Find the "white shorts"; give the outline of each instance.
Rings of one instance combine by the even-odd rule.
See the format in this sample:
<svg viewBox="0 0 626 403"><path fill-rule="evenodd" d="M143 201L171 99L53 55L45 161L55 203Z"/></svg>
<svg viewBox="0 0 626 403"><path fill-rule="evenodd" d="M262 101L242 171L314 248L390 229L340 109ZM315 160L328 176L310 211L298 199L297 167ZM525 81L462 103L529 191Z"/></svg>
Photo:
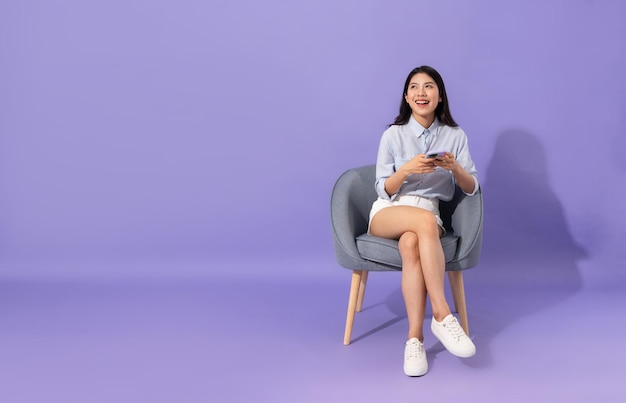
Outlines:
<svg viewBox="0 0 626 403"><path fill-rule="evenodd" d="M445 232L439 211L439 198L428 198L415 195L402 195L393 201L379 198L374 202L370 211L369 219L368 232L369 234L369 226L376 213L385 208L396 206L409 206L421 208L430 211L434 214L439 225L442 231L442 237Z"/></svg>

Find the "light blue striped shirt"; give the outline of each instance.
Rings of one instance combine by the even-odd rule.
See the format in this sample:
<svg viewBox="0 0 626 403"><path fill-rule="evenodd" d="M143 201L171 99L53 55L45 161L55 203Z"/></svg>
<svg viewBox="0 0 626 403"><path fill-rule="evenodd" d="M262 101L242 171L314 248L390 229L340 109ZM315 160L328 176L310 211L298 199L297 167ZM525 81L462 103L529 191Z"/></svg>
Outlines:
<svg viewBox="0 0 626 403"><path fill-rule="evenodd" d="M455 188L455 179L451 171L438 167L432 173L408 175L397 194L389 196L384 188L385 182L399 168L418 154L424 154L430 151L446 150L454 154L457 161L468 173L474 177L475 185L472 194L476 193L479 187L477 172L469 151L467 136L461 128L442 125L437 118L427 130L412 117L406 125L392 125L383 134L379 146L376 169L376 190L379 197L388 200L393 200L400 195L417 195L430 198L438 198L445 201L449 200L453 197Z"/></svg>

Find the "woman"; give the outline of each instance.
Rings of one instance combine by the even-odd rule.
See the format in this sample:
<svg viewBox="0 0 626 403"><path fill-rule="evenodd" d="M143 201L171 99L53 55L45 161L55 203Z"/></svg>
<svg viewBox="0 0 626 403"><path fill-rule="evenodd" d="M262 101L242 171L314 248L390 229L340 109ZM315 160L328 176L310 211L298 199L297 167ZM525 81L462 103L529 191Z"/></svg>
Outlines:
<svg viewBox="0 0 626 403"><path fill-rule="evenodd" d="M423 326L426 304L426 294L430 299L433 315L431 326L432 332L452 354L462 357L472 357L475 353L475 346L452 314L444 293L445 269L445 259L439 238L445 233L439 214L439 200L451 200L457 185L468 195L476 194L478 188L477 173L469 152L466 135L451 116L443 80L436 70L428 66L421 66L411 71L406 80L399 114L382 136L378 153L376 172L376 189L378 196L371 209L369 231L372 235L399 240L399 249L402 260L402 291L407 313L409 328L405 350L404 371L409 376L422 376L428 371L428 365L423 344Z"/></svg>

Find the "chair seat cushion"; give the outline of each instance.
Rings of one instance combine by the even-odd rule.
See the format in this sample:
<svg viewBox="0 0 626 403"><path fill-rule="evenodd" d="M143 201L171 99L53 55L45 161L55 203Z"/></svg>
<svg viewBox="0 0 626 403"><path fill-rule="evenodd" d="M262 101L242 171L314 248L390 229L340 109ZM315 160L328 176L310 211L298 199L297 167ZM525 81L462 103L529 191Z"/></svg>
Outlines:
<svg viewBox="0 0 626 403"><path fill-rule="evenodd" d="M402 266L400 253L398 247L398 242L399 241L370 235L366 233L361 235L356 238L356 242L357 248L360 254L364 259L400 268ZM453 260L456 253L458 241L458 237L449 231L441 240L442 245L446 262Z"/></svg>

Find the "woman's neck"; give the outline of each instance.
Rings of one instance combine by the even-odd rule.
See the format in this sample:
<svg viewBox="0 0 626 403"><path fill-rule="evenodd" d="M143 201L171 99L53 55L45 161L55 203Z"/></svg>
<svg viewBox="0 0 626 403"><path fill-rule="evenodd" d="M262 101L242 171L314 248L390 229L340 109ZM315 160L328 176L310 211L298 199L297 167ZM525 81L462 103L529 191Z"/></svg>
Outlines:
<svg viewBox="0 0 626 403"><path fill-rule="evenodd" d="M412 114L413 118L423 127L425 128L429 128L431 126L435 119L435 115L434 114L427 116L422 116L414 114Z"/></svg>

